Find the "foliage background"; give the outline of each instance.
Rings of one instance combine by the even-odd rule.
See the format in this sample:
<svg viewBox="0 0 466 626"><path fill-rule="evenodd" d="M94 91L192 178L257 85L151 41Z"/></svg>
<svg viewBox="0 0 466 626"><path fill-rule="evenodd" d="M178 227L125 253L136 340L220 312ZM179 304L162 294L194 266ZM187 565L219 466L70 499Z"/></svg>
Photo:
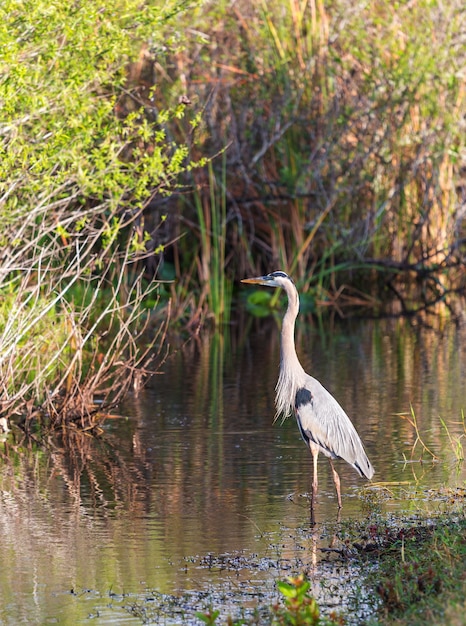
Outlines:
<svg viewBox="0 0 466 626"><path fill-rule="evenodd" d="M343 287L356 296L356 289L364 292L367 304L374 306L369 294L379 300L396 291L405 299L409 292L403 285L421 277L430 298L441 296L445 287L462 282L465 186L464 68L466 45L463 28L465 10L461 2L441 3L428 1L402 2L349 3L345 0L268 2L266 1L205 3L191 22L185 47L167 62L167 98L186 93L194 105L203 108L203 124L200 145L211 156L226 148L225 161L214 160L215 181L226 180L227 212L226 252L223 267L231 278L282 268L292 272L303 290L314 292L320 301L329 301ZM193 209L195 202L189 196L177 211L177 222L190 223L198 234L198 245L193 247L192 236L183 239L174 265L189 268L185 258L205 253L205 234ZM200 170L192 173L205 214L209 214L211 178ZM194 285L210 279L201 263L192 276ZM414 298L423 297L417 289Z"/></svg>
<svg viewBox="0 0 466 626"><path fill-rule="evenodd" d="M142 4L123 0L112 6L85 0L75 3L8 0L0 7L0 104L2 111L0 130L0 242L2 312L0 370L2 385L2 409L36 417L73 418L95 411L94 397L117 398L131 384L138 384L137 368L152 349L141 339L147 324L144 307L156 304L155 276L145 276L146 242L155 236L159 222L150 234L145 227L143 209L154 194L166 195L182 171L190 167L187 146L168 138L166 127L171 119L184 116L183 104L164 111L150 88L151 108L128 110L125 104L129 91L128 64L144 53L146 41L155 48L170 45L174 51L176 37L169 23L190 5L184 1Z"/></svg>
<svg viewBox="0 0 466 626"><path fill-rule="evenodd" d="M134 373L154 347L143 340L151 312L158 328L180 319L191 331L210 318L217 326L229 320L234 286L241 277L282 268L292 273L311 306L356 304L381 310L394 293L402 310L447 297L450 290L464 287L465 123L464 111L465 9L461 0L359 3L338 0L199 2L118 0L114 6L84 0L74 3L6 0L0 8L0 213L2 319L0 367L4 410L18 410L24 401L60 414L65 405L79 415L99 390L126 389L140 380Z"/></svg>

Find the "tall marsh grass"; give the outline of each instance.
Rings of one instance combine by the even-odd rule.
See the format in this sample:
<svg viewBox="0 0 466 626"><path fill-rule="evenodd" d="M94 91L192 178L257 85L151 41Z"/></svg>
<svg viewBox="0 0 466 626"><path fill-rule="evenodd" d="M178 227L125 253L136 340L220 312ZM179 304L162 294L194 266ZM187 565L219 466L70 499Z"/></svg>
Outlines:
<svg viewBox="0 0 466 626"><path fill-rule="evenodd" d="M207 169L208 178L205 188L198 186L194 194L194 198L199 226L199 232L198 251L196 255L198 262L197 274L201 284L201 296L206 298L209 310L216 324L228 323L231 303L232 285L226 274L226 240L227 226L226 195L226 179L225 158L223 155L223 167L217 178L211 161Z"/></svg>
<svg viewBox="0 0 466 626"><path fill-rule="evenodd" d="M446 4L422 0L412 3L351 3L347 0L317 1L239 0L233 3L205 3L189 16L190 34L170 67L170 83L160 82L168 102L181 91L203 112L198 142L203 154L223 154L203 176L211 184L225 176L226 206L211 198L211 209L225 225L225 270L229 279L279 268L289 270L306 289L314 284L325 300L343 291L358 294L369 304L389 293L403 297L414 279L422 281L424 297L441 297L450 286L465 285L461 269L465 253L460 237L464 188L461 177L465 165L464 82L462 71L466 55L464 24L466 10L460 0ZM192 261L192 237L186 236L181 243L188 267ZM192 283L196 290L205 283L205 263L201 263ZM209 259L211 240L201 237L201 256ZM196 204L197 220L205 219L205 209ZM172 210L185 218L186 203Z"/></svg>

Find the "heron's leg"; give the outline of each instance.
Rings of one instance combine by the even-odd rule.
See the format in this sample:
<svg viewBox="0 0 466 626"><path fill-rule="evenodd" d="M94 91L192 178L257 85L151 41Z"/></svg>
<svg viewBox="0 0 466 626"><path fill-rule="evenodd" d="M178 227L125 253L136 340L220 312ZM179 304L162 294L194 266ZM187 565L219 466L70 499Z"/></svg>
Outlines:
<svg viewBox="0 0 466 626"><path fill-rule="evenodd" d="M319 448L312 443L309 444L313 462L313 474L312 489L312 493L311 508L313 508L315 499L318 489L318 482L317 467Z"/></svg>
<svg viewBox="0 0 466 626"><path fill-rule="evenodd" d="M340 479L338 474L335 469L331 458L329 456L329 462L331 467L333 479L335 486L337 494L338 504L339 509L343 508L342 507L341 496L340 483Z"/></svg>

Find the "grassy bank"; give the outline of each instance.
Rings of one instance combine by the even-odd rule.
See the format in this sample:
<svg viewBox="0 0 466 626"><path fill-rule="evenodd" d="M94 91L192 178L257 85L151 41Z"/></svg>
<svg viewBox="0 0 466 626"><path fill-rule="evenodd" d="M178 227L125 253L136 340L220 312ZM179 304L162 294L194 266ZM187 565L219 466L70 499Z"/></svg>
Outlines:
<svg viewBox="0 0 466 626"><path fill-rule="evenodd" d="M445 514L436 519L417 519L408 526L400 528L378 558L378 571L373 577L374 588L381 601L381 606L379 610L380 620L387 624L444 624L448 626L464 624L466 582L464 576L466 561L466 543L465 538L466 524L464 504L464 491L457 494L452 493L450 497L462 500L462 513L458 515Z"/></svg>

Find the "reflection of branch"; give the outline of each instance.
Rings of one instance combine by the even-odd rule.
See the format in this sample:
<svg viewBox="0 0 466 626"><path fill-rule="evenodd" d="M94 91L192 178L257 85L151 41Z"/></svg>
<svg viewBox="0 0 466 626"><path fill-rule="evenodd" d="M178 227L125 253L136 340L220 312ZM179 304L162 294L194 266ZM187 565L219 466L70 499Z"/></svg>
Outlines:
<svg viewBox="0 0 466 626"><path fill-rule="evenodd" d="M133 465L129 465L123 458L119 450L113 447L107 439L97 439L77 430L66 429L60 437L49 440L48 445L51 451L53 474L59 474L73 499L80 508L88 508L92 502L83 500L82 491L83 485L87 485L86 496L89 489L95 506L97 500L102 511L114 510L116 504L121 503L130 509L138 491L144 490L144 472Z"/></svg>
<svg viewBox="0 0 466 626"><path fill-rule="evenodd" d="M59 523L62 509L68 521L70 509L82 518L83 514L93 514L97 508L102 516L114 512L116 504L129 510L149 500L149 496L141 498L141 492L149 495L151 485L147 478L149 474L143 459L127 462L118 448L113 446L109 439L98 438L87 435L76 429L69 428L63 430L59 437L49 437L45 446L47 454L24 446L25 435L16 429L13 436L0 450L0 456L3 468L1 486L5 490L5 482L12 480L14 484L6 489L12 499L19 493L15 506L20 516L29 519L28 515L23 515L25 506L35 509L42 506L52 506L53 501L63 504L63 509L59 507L53 512ZM36 494L40 494L40 501L32 507L31 502ZM27 499L21 495L21 489L27 489ZM15 438L19 434L22 440L15 442ZM59 497L53 492L60 490ZM64 489L65 499L60 492ZM43 529L44 534L50 531Z"/></svg>

